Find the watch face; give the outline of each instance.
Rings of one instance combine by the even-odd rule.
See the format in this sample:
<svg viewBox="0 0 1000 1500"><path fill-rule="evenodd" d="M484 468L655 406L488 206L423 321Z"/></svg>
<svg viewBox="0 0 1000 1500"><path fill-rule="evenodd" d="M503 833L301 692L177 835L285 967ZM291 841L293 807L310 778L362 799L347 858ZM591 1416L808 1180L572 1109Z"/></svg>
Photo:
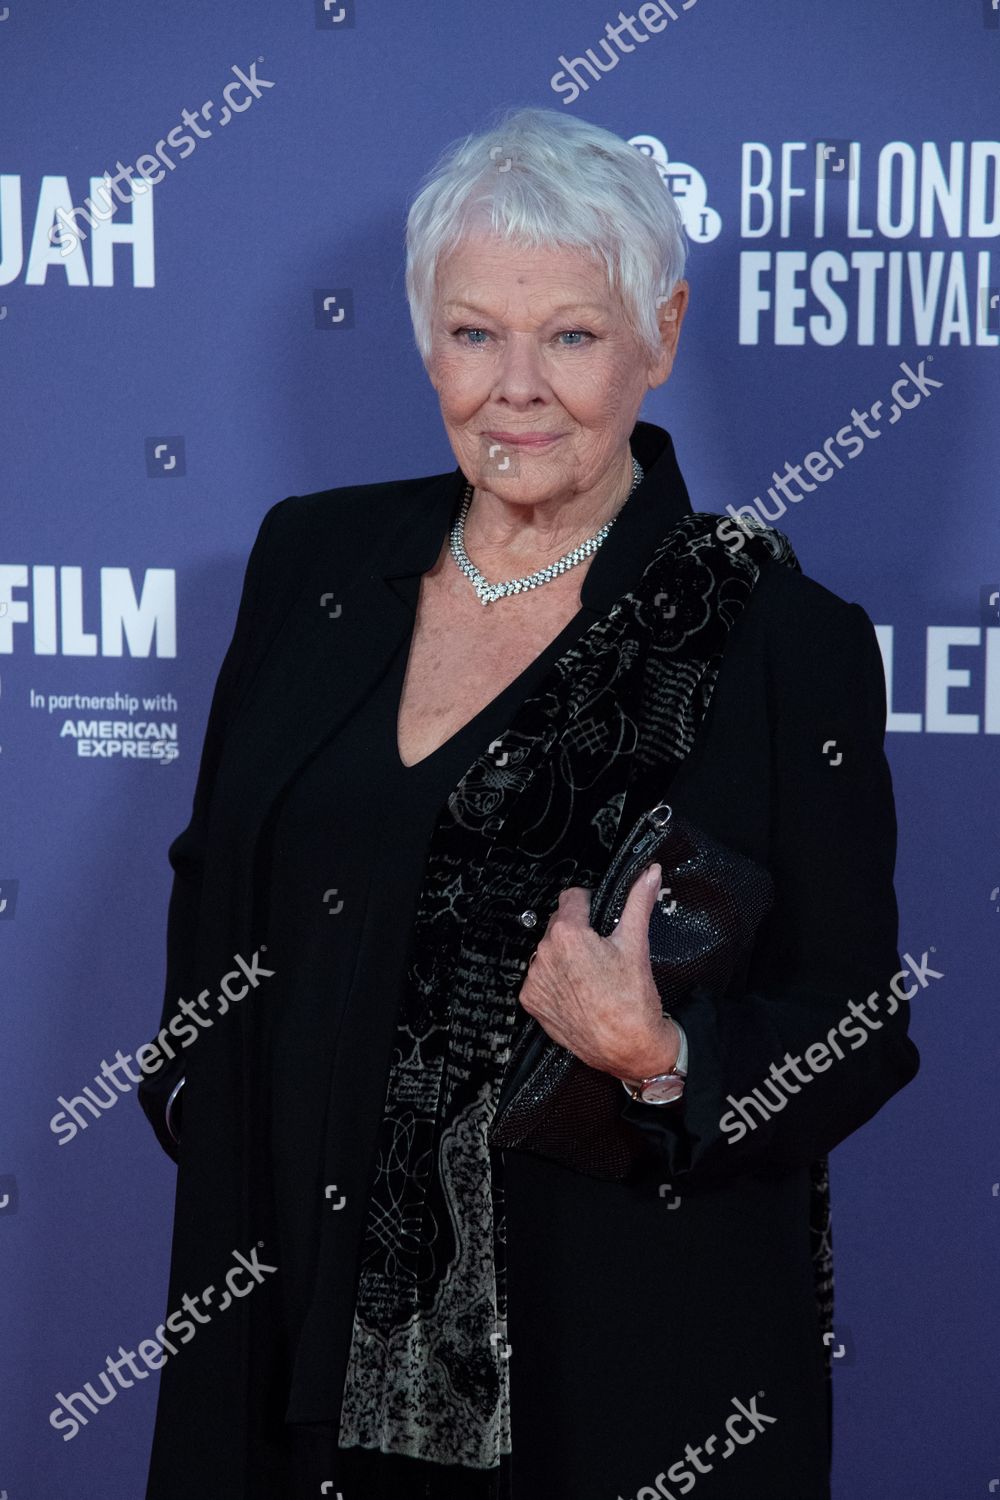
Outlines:
<svg viewBox="0 0 1000 1500"><path fill-rule="evenodd" d="M665 1079L647 1082L643 1087L640 1096L643 1102L662 1104L672 1102L680 1097L683 1092L684 1084L682 1080L674 1079Z"/></svg>

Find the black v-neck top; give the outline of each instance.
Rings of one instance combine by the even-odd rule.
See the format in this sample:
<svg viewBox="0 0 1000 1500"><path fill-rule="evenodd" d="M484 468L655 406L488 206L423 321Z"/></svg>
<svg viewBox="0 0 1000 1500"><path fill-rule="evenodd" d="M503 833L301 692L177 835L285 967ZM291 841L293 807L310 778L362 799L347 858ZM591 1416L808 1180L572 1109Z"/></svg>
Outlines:
<svg viewBox="0 0 1000 1500"><path fill-rule="evenodd" d="M264 1100L269 1160L263 1165L273 1186L277 1259L282 1269L283 1328L269 1331L288 1391L287 1422L331 1424L335 1444L374 1157L415 910L434 823L464 771L506 728L515 710L596 616L582 607L544 651L487 705L436 750L409 768L399 758L395 725L413 628L407 629L387 669L366 698L287 787L271 818L269 867L273 873L267 911L268 961L275 987L261 1013L266 1059L259 1088ZM335 1453L328 1431L323 1465L339 1464L334 1480L364 1466L366 1500L376 1495L374 1463L402 1485L405 1473L424 1478L438 1466L407 1458L364 1455L355 1464ZM462 1470L464 1500L501 1494L496 1471L478 1477ZM415 574L393 582L415 615L420 578Z"/></svg>

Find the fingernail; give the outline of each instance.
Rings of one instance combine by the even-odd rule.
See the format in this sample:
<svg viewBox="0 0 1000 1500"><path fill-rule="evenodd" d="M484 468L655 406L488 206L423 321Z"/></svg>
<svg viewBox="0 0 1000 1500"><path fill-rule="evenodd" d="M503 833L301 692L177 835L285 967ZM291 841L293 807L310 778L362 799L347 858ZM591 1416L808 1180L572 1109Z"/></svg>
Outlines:
<svg viewBox="0 0 1000 1500"><path fill-rule="evenodd" d="M659 884L661 876L661 867L659 863L654 863L647 872L646 878L649 885Z"/></svg>

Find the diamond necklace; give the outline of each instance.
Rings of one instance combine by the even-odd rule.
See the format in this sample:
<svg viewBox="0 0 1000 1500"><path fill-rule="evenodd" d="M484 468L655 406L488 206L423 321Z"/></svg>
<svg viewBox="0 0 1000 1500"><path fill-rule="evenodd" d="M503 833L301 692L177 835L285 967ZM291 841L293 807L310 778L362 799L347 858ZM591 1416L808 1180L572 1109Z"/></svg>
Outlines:
<svg viewBox="0 0 1000 1500"><path fill-rule="evenodd" d="M469 559L464 546L464 525L474 492L474 485L467 481L459 511L451 530L450 539L451 554L457 566L472 582L478 597L484 606L507 594L515 594L525 589L532 589L560 575L592 554L602 544L621 509L592 537L578 545L558 560L528 575L498 583L490 583ZM645 473L633 454L632 459L633 481L625 500L631 496Z"/></svg>

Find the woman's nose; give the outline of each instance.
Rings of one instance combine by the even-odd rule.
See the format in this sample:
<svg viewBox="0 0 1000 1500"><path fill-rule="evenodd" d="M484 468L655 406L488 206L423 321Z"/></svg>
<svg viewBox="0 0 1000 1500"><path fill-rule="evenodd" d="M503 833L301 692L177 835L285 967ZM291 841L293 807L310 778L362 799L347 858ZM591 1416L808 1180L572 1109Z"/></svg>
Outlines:
<svg viewBox="0 0 1000 1500"><path fill-rule="evenodd" d="M505 343L496 372L493 397L505 399L509 403L526 403L548 394L548 385L544 372L540 355L532 340L518 335L510 335Z"/></svg>

